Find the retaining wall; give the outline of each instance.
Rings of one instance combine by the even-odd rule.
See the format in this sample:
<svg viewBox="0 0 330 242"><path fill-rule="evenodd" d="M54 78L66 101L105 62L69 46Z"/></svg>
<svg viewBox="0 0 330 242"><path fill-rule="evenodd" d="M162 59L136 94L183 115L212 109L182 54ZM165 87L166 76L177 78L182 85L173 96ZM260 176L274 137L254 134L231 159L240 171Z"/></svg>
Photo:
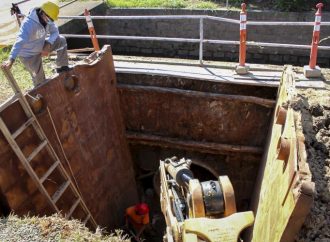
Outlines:
<svg viewBox="0 0 330 242"><path fill-rule="evenodd" d="M93 20L97 34L114 35L151 36L166 37L191 38L199 38L199 20ZM199 43L182 43L151 41L117 40L100 40L102 45L106 43L111 45L115 54L172 57L189 58L198 59L199 47ZM310 45L312 37L313 26L248 26L248 41ZM285 64L304 65L308 64L310 51L275 47L248 47L247 52L247 62L254 63ZM208 15L235 19L239 20L239 11L211 10L162 9L110 9L105 5L101 5L91 10L91 15L108 15L112 16L133 15ZM231 40L239 40L239 24L224 23L212 20L204 20L204 39ZM248 11L248 20L259 21L300 21L305 22L314 21L315 12L299 13L260 11ZM238 46L214 44L204 44L204 59L231 61L238 61ZM326 67L330 66L329 56L330 51L319 51L319 55L318 62L320 66ZM91 41L79 39L75 41L72 38L68 43L73 47L84 47L87 45L91 46ZM76 21L76 33L84 33L88 34L87 27L83 31L81 27L86 26L85 20ZM330 27L326 26L321 26L321 39L330 35ZM322 21L330 21L330 13L323 13ZM330 45L330 40L325 40L320 44L325 45ZM70 32L64 31L62 32L72 33L72 28L70 28Z"/></svg>

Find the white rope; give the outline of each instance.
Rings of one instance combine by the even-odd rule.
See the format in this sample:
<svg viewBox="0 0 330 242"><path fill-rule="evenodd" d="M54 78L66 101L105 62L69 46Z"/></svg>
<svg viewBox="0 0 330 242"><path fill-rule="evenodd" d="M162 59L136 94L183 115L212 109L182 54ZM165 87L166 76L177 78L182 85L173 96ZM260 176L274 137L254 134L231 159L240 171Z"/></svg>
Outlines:
<svg viewBox="0 0 330 242"><path fill-rule="evenodd" d="M319 41L319 43L320 43L329 39L330 39L330 36L328 36L324 38Z"/></svg>
<svg viewBox="0 0 330 242"><path fill-rule="evenodd" d="M51 123L55 132L57 140L59 144L64 157L70 171L71 175L73 179L78 192L79 192L80 196L82 197L81 191L80 190L76 179L73 172L70 164L64 150L62 145L58 134L53 120L52 116L48 107L47 106L47 111L51 121Z"/></svg>

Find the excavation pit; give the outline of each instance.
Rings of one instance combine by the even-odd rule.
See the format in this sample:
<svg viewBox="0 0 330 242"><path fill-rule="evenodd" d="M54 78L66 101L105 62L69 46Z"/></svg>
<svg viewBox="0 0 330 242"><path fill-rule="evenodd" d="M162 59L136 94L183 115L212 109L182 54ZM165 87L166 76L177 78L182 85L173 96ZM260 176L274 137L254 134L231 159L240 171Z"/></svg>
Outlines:
<svg viewBox="0 0 330 242"><path fill-rule="evenodd" d="M94 54L83 63L79 64L71 71L56 77L32 90L29 94L34 97L38 94L42 96L46 107L36 114L42 127L68 173L72 172L87 206L98 224L110 230L123 226L125 209L141 200L146 200L157 204L157 173L160 160L173 156L190 158L193 162L192 169L200 180L209 180L221 175L227 175L233 184L238 211L252 210L255 215L254 228L245 233L246 241L291 241L307 215L313 192L310 174L304 159L304 146L301 142L301 134L294 127L295 118L291 109L283 104L289 102L289 93L292 83L283 78L280 87L216 81L187 77L168 75L158 75L147 73L115 72L110 47L105 47L98 55ZM5 214L10 210L22 216L28 213L42 215L54 212L24 169L3 135L0 135L0 180L2 203L1 211ZM1 110L0 116L7 125L11 133L15 132L27 119L17 100ZM17 137L17 141L24 154L28 157L40 142L30 126ZM30 163L40 178L52 165L45 151L40 151ZM46 190L53 194L62 183L58 174L54 172L45 181ZM68 213L75 199L70 192L65 192L58 203L63 213ZM280 151L277 144L280 138L285 138L291 141L288 158L284 162L278 155ZM288 110L283 124L277 124L274 117L281 105ZM84 213L78 208L73 212L73 217L84 220ZM67 88L66 81L74 76L75 84L73 88ZM272 226L276 226L276 235L270 232ZM155 204L155 213L160 211ZM30 102L32 97L26 96ZM276 218L277 224L272 223Z"/></svg>

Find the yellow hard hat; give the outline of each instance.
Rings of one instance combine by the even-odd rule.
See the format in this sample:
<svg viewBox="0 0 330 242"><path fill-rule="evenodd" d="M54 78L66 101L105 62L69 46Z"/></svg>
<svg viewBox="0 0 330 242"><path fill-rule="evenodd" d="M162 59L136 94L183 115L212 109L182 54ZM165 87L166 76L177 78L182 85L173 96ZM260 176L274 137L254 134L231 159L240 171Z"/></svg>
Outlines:
<svg viewBox="0 0 330 242"><path fill-rule="evenodd" d="M41 7L41 8L51 19L55 21L56 20L58 19L59 11L59 6L55 3L50 1L46 1L48 2L43 3Z"/></svg>

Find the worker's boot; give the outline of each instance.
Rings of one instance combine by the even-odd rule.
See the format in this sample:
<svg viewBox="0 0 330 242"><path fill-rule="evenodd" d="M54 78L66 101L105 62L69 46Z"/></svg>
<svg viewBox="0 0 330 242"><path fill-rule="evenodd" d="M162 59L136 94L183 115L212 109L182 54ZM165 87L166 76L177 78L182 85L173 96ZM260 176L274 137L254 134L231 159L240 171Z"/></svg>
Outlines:
<svg viewBox="0 0 330 242"><path fill-rule="evenodd" d="M56 68L56 72L59 73L68 71L72 70L72 67L68 66L63 66L59 68Z"/></svg>

